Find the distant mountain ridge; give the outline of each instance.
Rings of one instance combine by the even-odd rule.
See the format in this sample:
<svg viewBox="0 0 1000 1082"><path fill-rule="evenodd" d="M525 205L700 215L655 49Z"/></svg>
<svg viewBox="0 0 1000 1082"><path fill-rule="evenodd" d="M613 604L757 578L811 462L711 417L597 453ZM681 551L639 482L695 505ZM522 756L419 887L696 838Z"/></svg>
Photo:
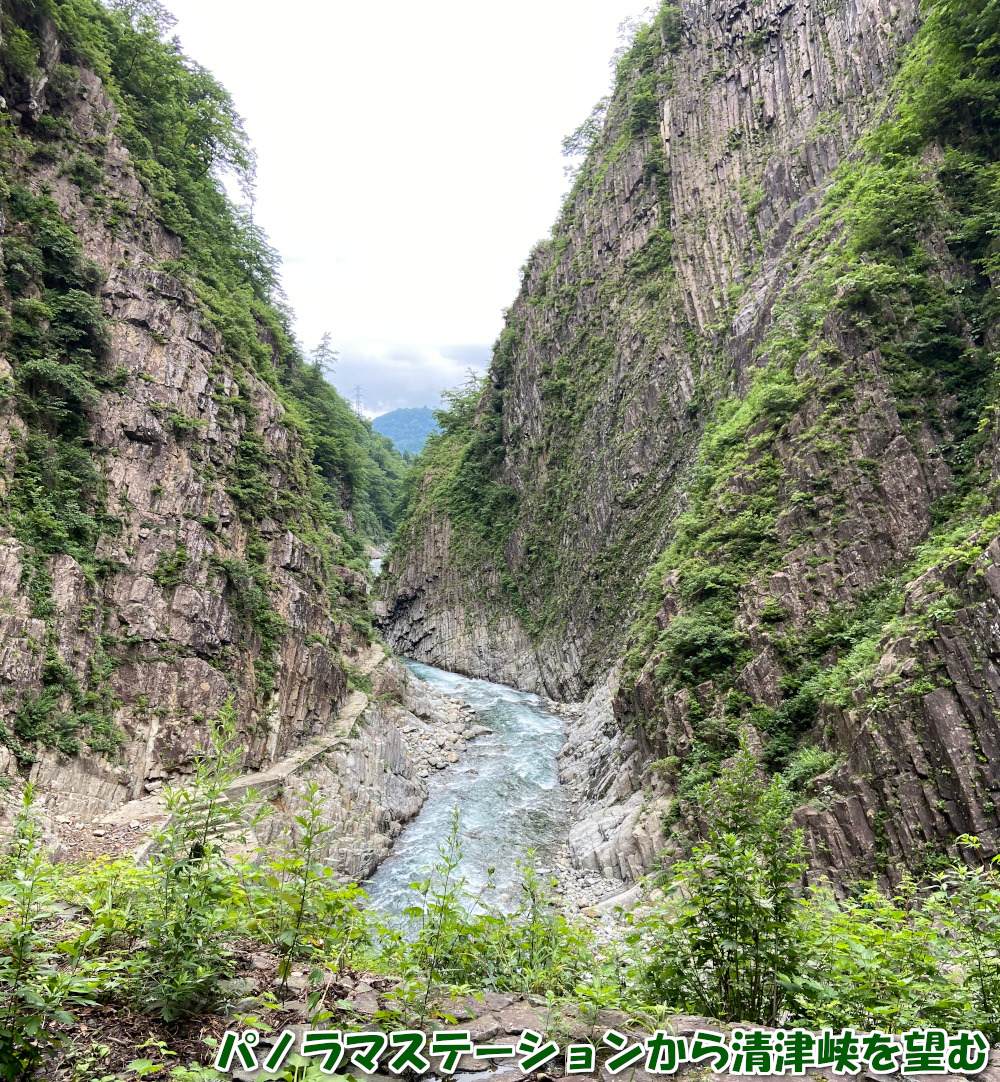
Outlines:
<svg viewBox="0 0 1000 1082"><path fill-rule="evenodd" d="M373 429L391 438L400 452L420 453L429 435L438 430L432 409L428 407L410 407L397 409L377 417L372 422Z"/></svg>

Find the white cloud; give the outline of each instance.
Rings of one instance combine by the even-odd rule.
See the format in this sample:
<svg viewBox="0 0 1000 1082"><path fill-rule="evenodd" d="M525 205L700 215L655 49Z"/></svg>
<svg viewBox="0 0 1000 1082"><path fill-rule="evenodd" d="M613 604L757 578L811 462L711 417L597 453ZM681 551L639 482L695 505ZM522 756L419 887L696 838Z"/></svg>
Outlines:
<svg viewBox="0 0 1000 1082"><path fill-rule="evenodd" d="M328 329L342 354L345 379L371 386L372 401L433 405L441 388L462 379L465 368L441 343L491 343L518 288L518 270L535 241L548 233L566 186L559 144L606 91L618 22L642 7L640 0L509 0L501 5L454 0L384 0L378 4L344 0L223 0L165 0L179 20L177 31L187 52L227 84L259 152L256 216L285 260L284 282L302 340L312 345Z"/></svg>
<svg viewBox="0 0 1000 1082"><path fill-rule="evenodd" d="M482 345L430 346L362 342L343 345L331 381L344 396L354 403L356 386L361 386L362 410L369 418L405 406L438 406L441 390L463 383L471 370L480 374L485 368L490 356L490 348Z"/></svg>

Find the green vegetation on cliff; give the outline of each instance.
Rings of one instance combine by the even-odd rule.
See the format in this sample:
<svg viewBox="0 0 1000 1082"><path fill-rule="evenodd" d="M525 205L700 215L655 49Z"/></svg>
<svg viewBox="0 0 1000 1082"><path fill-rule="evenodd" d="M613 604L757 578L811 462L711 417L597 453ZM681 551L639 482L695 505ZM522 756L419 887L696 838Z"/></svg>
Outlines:
<svg viewBox="0 0 1000 1082"><path fill-rule="evenodd" d="M929 1L891 27L858 22L836 4L820 27L811 9L766 24L759 9L733 8L726 30L714 11L662 9L619 56L613 93L566 143L582 160L552 237L534 249L479 401L471 394L450 437L428 450L426 479L408 481L407 527L397 536L387 588L392 634L431 661L452 652L475 671L482 629L516 614L535 651L511 648L552 694L577 696L622 660L614 718L635 732L645 759L664 763L662 827L684 850L697 835L695 790L726 771L742 736L750 738L761 766L786 778L811 824L812 863L852 876L923 869L954 854L955 838L973 829L999 837L992 759L997 730L996 668L997 405L1000 136L1000 59L995 2ZM450 519L448 573L432 576L421 531ZM482 606L480 583L500 579L505 597ZM448 640L434 641L435 606L448 610ZM851 837L840 852L830 840L842 831ZM868 821L847 824L857 806Z"/></svg>
<svg viewBox="0 0 1000 1082"><path fill-rule="evenodd" d="M789 466L794 457L838 438L853 423L841 406L852 402L843 344L825 339L824 320L832 313L856 336L852 349L879 348L905 423L927 418L947 434L945 452L956 487L935 509L945 534L959 517L989 504L982 488L990 470L982 455L995 402L995 358L985 344L996 321L997 302L988 277L996 268L996 134L992 129L996 83L988 36L990 5L973 8L934 3L898 79L898 115L866 140L860 158L843 166L825 202L821 226L799 240L794 258L816 268L788 287L776 313L775 328L758 351L750 391L712 405L686 498L690 506L670 526L675 538L649 576L648 612L629 663L641 667L651 645L652 618L662 599L661 582L670 571L685 611L663 634L658 669L662 681L693 685L724 670L734 673L748 658L746 636L733 627L739 588L781 563L802 533L779 539L774 524L784 510L804 507L824 486L797 490ZM613 353L593 328L583 327L574 346L540 374L544 442L531 451L545 475L541 493L512 504L513 490L496 487L520 434L502 430L512 355L523 347L523 328L511 321L497 350L479 411L471 394L429 459L438 475L450 461L453 479L440 506L482 535L505 540L515 528L530 533L523 547L526 560L508 571L521 587L518 604L545 618L544 588L558 578L557 523L580 513L580 461L574 457L575 436L586 424ZM667 191L658 181L660 147L652 121L657 89L670 82L667 58L676 45L677 9L667 6L618 60L610 123L603 113L577 133L572 145L587 152L553 237L534 257L550 264L531 282L526 301L565 321L586 285L593 289L586 306L596 323L651 274L663 290L672 282L669 233L655 229L623 279L582 282L558 274L559 260L576 223L578 194L596 188L609 164L641 138L662 216L668 214ZM791 455L778 446L787 440L787 423L812 394L828 407L821 422L797 438ZM720 374L715 363L705 366L694 401L711 402ZM933 238L944 235L961 276L928 248ZM621 552L598 555L602 572L620 573ZM665 313L649 312L640 325L655 340L666 332L652 327ZM691 352L718 353L712 339L699 344L689 330ZM418 498L432 504L446 489L430 484ZM601 143L602 127L620 134L610 146ZM657 292L664 310L677 302L673 296ZM409 485L411 511L419 488Z"/></svg>
<svg viewBox="0 0 1000 1082"><path fill-rule="evenodd" d="M666 296L673 278L669 224L669 186L657 116L657 96L668 79L669 60L678 43L679 9L666 5L651 25L639 27L633 42L617 59L613 93L566 143L567 150L584 156L551 237L535 247L523 269L520 295L494 348L492 361L478 400L472 383L439 414L440 436L432 437L416 467L428 470L426 484L409 483L395 551L419 542L419 524L436 512L446 512L455 526L453 559L468 583L495 576L501 584L499 603L513 610L532 639L551 645L563 636L573 608L593 602L601 611L600 634L620 635L619 617L629 612L637 587L634 565L660 538L669 510L648 517L620 539L614 551L575 550L565 544L588 511L586 500L606 454L628 458L619 447L600 448L596 416L607 410L600 424L622 424L610 385L615 378L617 340L645 336L644 358L679 332L671 310L656 303ZM641 158L635 204L657 221L640 247L629 258L604 265L593 254L602 214L613 194L609 170L636 155ZM581 592L573 575L584 553L595 561L586 590ZM642 496L625 483L607 497L630 507Z"/></svg>
<svg viewBox="0 0 1000 1082"><path fill-rule="evenodd" d="M992 342L1000 311L991 278L997 267L998 120L993 106L1000 86L992 6L942 2L932 4L897 80L897 113L864 141L858 158L842 166L824 204L821 224L801 240L796 255L813 268L780 299L774 329L758 351L759 365L748 394L721 403L702 441L687 510L675 523L676 538L649 575L647 610L637 625L628 662L632 680L647 663L661 687L692 687L711 679L714 691L698 690L701 703L723 693L728 725L705 721L698 732L716 764L733 750L737 718L750 718L765 736L767 762L783 769L822 708L854 705L888 640L908 637L916 642L949 613L944 585L923 584L924 600L904 608L903 583L970 567L996 533L996 488L990 458L997 403L997 352ZM933 508L937 526L906 561L857 603L828 606L819 598L812 627L791 626L777 597L758 604L757 614L784 666L782 703L770 709L731 689L742 666L753 657L745 625L735 623L740 590L764 583L817 526L815 497L833 496L833 527L847 513L841 485L829 483L835 470L863 472L867 464L852 460L849 441L857 423L855 356L877 348L905 432L928 423L940 436L951 489ZM922 694L940 685L943 676L915 669L892 696ZM818 422L791 435L787 424L809 397L826 407ZM801 462L810 454L830 463L830 472L803 489ZM669 595L682 611L660 632L655 615ZM780 530L779 518L794 516L800 528ZM704 762L687 766L703 779ZM831 319L837 320L838 340L830 339Z"/></svg>
<svg viewBox="0 0 1000 1082"><path fill-rule="evenodd" d="M75 453L74 466L57 474L81 495L94 487L88 455L80 452L86 440L87 410L100 390L87 375L107 334L93 298L101 280L94 268L70 269L79 242L53 202L34 197L24 186L34 162L67 161L67 171L113 232L140 211L102 196L107 136L79 141L67 119L79 87L74 64L99 74L119 116L115 132L130 150L135 173L155 199L157 218L182 240L180 256L163 267L194 289L209 319L222 335L237 383L241 366L268 382L286 403L289 423L298 429L319 470L314 511L343 531L342 508L352 515L357 533L386 537L403 467L400 456L353 412L293 343L280 290L277 257L245 210L228 199L220 178L228 172L246 189L253 183L254 156L228 93L202 68L184 56L174 42L164 39L172 20L157 3L103 5L93 0L21 0L5 7L2 60L7 100L18 101L27 87L44 84L45 111L24 114L19 126L8 115L3 132L3 153L9 188L2 193L10 219L24 227L5 241L8 287L16 298L40 284L63 317L82 329L72 336L56 327L44 342L30 338L29 329L48 317L30 298L21 302L21 321L11 330L16 380L33 404L26 418L35 440L59 435L62 460ZM46 33L58 40L61 60L53 73L41 72ZM60 550L78 552L82 530L93 544L95 527L81 521ZM63 509L58 489L45 496L56 514L72 517L75 498ZM248 446L246 473L259 474L267 464ZM246 488L247 477L235 483L247 506L262 494ZM62 435L40 415L44 409L59 411ZM55 359L60 358L59 392L52 391ZM233 407L248 412L241 395Z"/></svg>
<svg viewBox="0 0 1000 1082"><path fill-rule="evenodd" d="M531 627L531 617L518 598L516 583L506 564L504 549L513 527L516 493L498 478L505 455L502 413L503 387L489 378L471 377L462 387L442 393L443 407L433 412L438 430L430 435L404 482L399 507L399 523L393 545L403 545L417 537L434 511L444 511L456 528L455 544L458 557L472 564L488 554L499 573L505 600L514 606L525 625ZM493 379L502 378L504 351L510 347L511 331L504 331L494 350Z"/></svg>
<svg viewBox="0 0 1000 1082"><path fill-rule="evenodd" d="M222 180L227 173L249 192L255 159L228 92L166 37L173 20L156 2L102 4L93 0L17 0L4 6L0 34L0 88L8 107L0 117L0 210L4 223L0 332L5 482L0 499L0 523L18 543L31 615L45 623L41 688L31 689L0 736L26 764L43 746L76 753L85 739L92 749L114 754L125 738L112 718L119 703L109 689L114 668L139 641L103 633L107 615L96 601L79 631L98 630L81 674L67 662L52 591L53 557L72 556L95 597L126 565L106 554L134 522L134 493L110 502L108 474L120 452L109 432L129 407L147 411L180 448L196 481L183 515L226 542L210 498L215 484L230 498L249 540L245 561L228 554L221 562L244 637L239 649L254 653L255 693L263 703L274 693L278 647L289 626L277 613L258 526L270 520L315 547L329 606L363 635L371 634L369 606L343 575L366 575L365 540L388 537L406 464L390 442L360 420L323 376L322 357L305 357L294 343L277 275L278 259L247 212L228 198ZM128 380L157 381L112 359L128 352L130 331L106 315L116 307L105 283L109 272L141 279L166 328L181 296L194 297L198 333L224 347L213 352L204 393L220 426L236 445L229 454L219 452L205 415L188 415L171 403L176 387L137 406ZM163 551L153 578L161 589L173 590L199 567L176 558L168 568ZM269 442L260 422L263 381L290 439ZM107 111L89 72L96 73L113 108ZM151 339L163 348L175 346L150 324ZM120 259L110 266L107 242L119 242Z"/></svg>

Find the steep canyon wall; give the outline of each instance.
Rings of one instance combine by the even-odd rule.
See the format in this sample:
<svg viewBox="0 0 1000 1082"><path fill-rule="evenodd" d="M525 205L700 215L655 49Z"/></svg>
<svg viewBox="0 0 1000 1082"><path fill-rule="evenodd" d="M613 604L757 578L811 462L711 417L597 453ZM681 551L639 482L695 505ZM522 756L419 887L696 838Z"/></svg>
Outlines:
<svg viewBox="0 0 1000 1082"><path fill-rule="evenodd" d="M996 340L990 248L968 224L987 206L971 194L993 168L994 145L947 95L954 42L976 32L942 6L923 24L914 3L796 2L665 5L619 60L611 102L576 134L587 153L551 238L534 249L483 388L458 397L424 455L425 473L391 553L381 602L386 636L401 654L565 698L592 696L565 752L565 776L588 793L593 810L575 832L575 859L629 880L644 872L664 846L682 848L698 830L696 787L722 772L742 741L766 771L782 771L798 792L815 871L847 876L924 868L966 831L978 834L985 854L997 852L996 707L996 434L991 386Z"/></svg>
<svg viewBox="0 0 1000 1082"><path fill-rule="evenodd" d="M155 28L87 3L3 4L0 226L4 259L0 356L0 774L36 780L44 802L87 816L147 795L191 768L196 747L208 744L208 722L228 699L236 706L246 770L257 769L330 727L347 696L349 679L370 640L370 588L357 503L348 484L322 457L328 444L371 436L314 430L310 409L324 392L329 406L348 410L293 349L281 311L269 302L263 241L229 204L212 172L243 145L225 92L182 58ZM352 449L356 469L379 470L368 454L389 455L372 436ZM155 110L176 112L164 130L182 141L181 149L157 141Z"/></svg>

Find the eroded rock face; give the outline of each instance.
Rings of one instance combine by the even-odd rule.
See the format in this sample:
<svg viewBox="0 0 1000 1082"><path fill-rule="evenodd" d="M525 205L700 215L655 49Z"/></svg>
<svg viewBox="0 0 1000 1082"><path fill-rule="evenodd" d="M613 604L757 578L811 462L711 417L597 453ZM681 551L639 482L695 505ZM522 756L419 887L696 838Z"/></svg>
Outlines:
<svg viewBox="0 0 1000 1082"><path fill-rule="evenodd" d="M617 689L617 673L612 673L610 679L594 688L578 716L567 723L567 739L559 755L559 775L561 783L569 786L580 800L580 813L569 834L569 855L574 867L598 871L606 878L632 882L649 872L664 842L660 819L666 805L657 793L643 791L644 767L650 756L641 732L625 735L614 717L613 702Z"/></svg>
<svg viewBox="0 0 1000 1082"><path fill-rule="evenodd" d="M490 545L455 537L444 508L428 504L396 541L383 581L383 626L397 651L452 670L503 681L563 699L577 699L619 656L648 567L669 538L710 399L740 385L754 349L771 327L775 299L798 273L794 252L838 166L879 112L895 68L895 56L917 27L917 4L869 0L824 6L775 0L759 6L727 1L683 4L683 34L656 81L656 122L642 138L624 139L629 88L619 89L601 140L598 173L569 199L556 228L557 243L543 243L533 253L508 321L509 338L491 369L491 382L502 396L504 463L498 480L517 493L516 521L497 566ZM857 538L887 560L926 528L926 505L943 487L926 455L934 441L923 435L903 439L885 378L871 377L872 413L859 423L859 455L886 459L885 476L900 506L887 508L883 530ZM673 282L658 292L634 268L667 229ZM719 367L712 391L702 378L709 364ZM859 574L878 575L863 550ZM504 588L503 576L517 580L517 600ZM858 357L860 382L873 365Z"/></svg>
<svg viewBox="0 0 1000 1082"><path fill-rule="evenodd" d="M857 876L877 872L896 882L903 866L917 867L940 851L971 860L1000 853L1000 730L996 709L1000 672L1000 541L994 540L965 574L946 573L944 584L952 593L948 616L901 638L886 633L880 645L880 655L868 693L856 692L854 708L826 712L823 721L831 729L830 744L847 752L844 765L813 782L823 797L797 811L798 822L807 829L812 867L821 873L843 868ZM929 589L940 591L940 577L930 574L907 585L907 610L918 610ZM921 691L920 674L937 674L935 690ZM954 839L971 834L980 840L977 848L958 847Z"/></svg>
<svg viewBox="0 0 1000 1082"><path fill-rule="evenodd" d="M51 578L51 611L43 618L27 587L39 568L29 569L23 547L0 522L0 721L9 734L25 731L18 715L45 689L57 688L50 713L78 711L70 686L96 694L107 725L121 734L120 749L66 756L26 739L23 749L38 756L30 775L60 808L91 814L157 789L169 775L189 770L196 747L207 739L206 721L231 697L237 707L248 770L272 760L329 725L348 693L344 667L366 643L348 622L353 610L366 606L364 577L337 562L346 558L339 538L312 518L308 498L311 462L276 393L265 381L233 361L193 290L161 267L180 254L180 241L161 226L115 129L118 117L97 76L79 69L68 118L78 143L102 142L105 194L100 205L71 181L61 161L35 163L18 178L35 192L47 190L82 243L83 254L107 275L98 295L112 333L105 364L115 383L89 410L89 450L99 475L106 513L117 525L100 534L95 577L68 555L51 556L40 569ZM0 419L0 497L11 490L13 461L26 428L5 396ZM282 496L273 515L240 496L236 482L250 455L269 490ZM282 622L279 634L270 634L246 600L252 576L264 584L268 610ZM45 86L32 84L12 106L28 123L45 109ZM40 59L50 71L59 59L55 45ZM119 207L113 229L103 207ZM13 755L4 755L5 770L18 769ZM78 734L86 740L94 734L86 723ZM259 327L260 341L270 346L269 332ZM12 370L0 356L0 376ZM305 539L323 537L326 550Z"/></svg>
<svg viewBox="0 0 1000 1082"><path fill-rule="evenodd" d="M780 420L739 429L740 466L714 476L719 531L740 512L760 517L758 566L732 585L732 627L742 651L730 677L716 679L724 664L679 680L663 633L693 609L679 560L648 580L651 565L685 529L720 403L746 401L762 369L806 317L814 283L833 279L846 228L832 219L828 197L838 166L860 156L860 139L892 111L897 57L919 27L916 4L867 0L819 7L804 0L758 5L724 1L684 4L679 27L656 23L665 50L651 67L623 71L599 141L549 241L534 250L493 363L477 419L499 417L494 481L513 495L496 547L450 519L438 461L390 555L381 600L385 632L399 650L433 663L568 699L589 697L582 716L570 725L561 774L585 802L570 841L574 863L628 881L648 871L681 814L678 769L703 751L707 728L731 729L763 763L772 761L774 713L789 701L789 678L808 679L797 651L815 628L894 590L902 607L853 674L848 707L829 696L795 737L817 743L837 764L804 786L796 821L806 829L813 875L897 877L972 832L986 857L998 852L997 579L995 484L1000 473L995 424L984 414L977 464L985 494L981 528L964 534L968 560L955 553L908 572L956 489L959 410L943 391L918 400L901 387L888 344L882 353L839 287L790 366L792 381L816 391L794 400ZM924 233L928 277L955 289L976 274L942 231ZM957 337L993 352L995 330L982 337L956 318ZM641 597L651 598L646 640L632 632ZM851 650L841 642L813 658L817 672ZM918 166L932 175L945 156L932 144ZM656 100L653 122L635 120L639 101ZM899 314L885 299L874 320L896 321Z"/></svg>
<svg viewBox="0 0 1000 1082"><path fill-rule="evenodd" d="M491 567L481 568L474 584L466 580L462 561L453 559L451 548L453 528L447 516L428 521L420 543L401 568L392 562L387 570L396 575L390 616L383 602L379 611L390 643L403 656L450 671L544 693L544 682L534 645L510 607L501 585L499 573ZM470 590L476 590L476 602L470 602Z"/></svg>

